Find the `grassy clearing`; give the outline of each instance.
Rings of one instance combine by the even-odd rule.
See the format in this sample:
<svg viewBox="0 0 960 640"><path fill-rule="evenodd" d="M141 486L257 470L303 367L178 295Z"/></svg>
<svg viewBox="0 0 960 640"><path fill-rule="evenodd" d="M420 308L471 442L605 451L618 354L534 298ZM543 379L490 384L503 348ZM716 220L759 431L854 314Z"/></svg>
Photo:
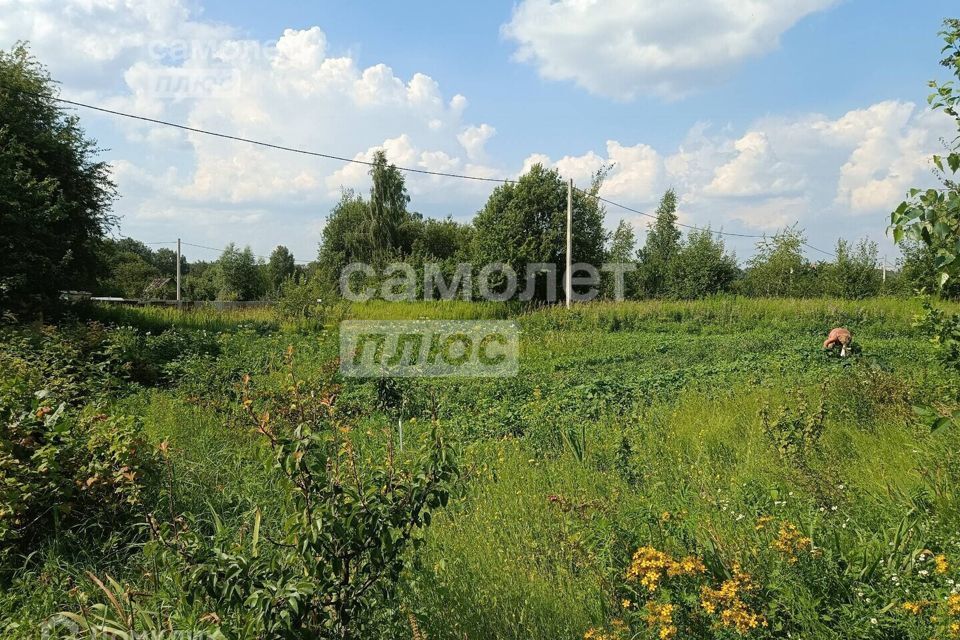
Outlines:
<svg viewBox="0 0 960 640"><path fill-rule="evenodd" d="M403 572L399 600L431 638L502 638L659 637L668 624L650 618L649 604L670 605L678 637L926 638L946 634L956 617L947 604L960 566L959 434L949 428L932 433L912 413L916 402L954 408L957 382L936 362L934 349L910 324L919 302L894 299L849 302L717 298L693 303L586 304L571 312L553 308L533 311L467 303L352 305L342 317L369 319L517 318L522 334L520 375L509 379L414 379L397 383L403 409L385 412L373 381L345 380L337 403L364 451L382 452L386 435L403 419L408 448L426 437L434 416L461 448L463 473L456 495L425 532L425 545ZM338 350L336 330L306 331L278 324L263 332L249 325L261 311L218 316L167 316L170 310L125 309L117 322L134 326L167 322L183 330L220 331L217 353L200 353L178 364L171 384L106 398L107 411L138 415L153 446L166 442L171 466L148 511L195 514L204 528L218 519L239 536L249 535L250 513L262 509L264 532L275 530L286 494L270 468L270 453L240 417L239 379L246 372L267 393L285 385L281 353L291 344L300 376L315 377ZM144 592L144 605L187 629L203 615L181 600L180 586L122 533L105 538L81 531L47 542L11 577L0 598L0 627L10 637L27 637L38 619L104 598L82 572L106 573ZM703 561L703 571L683 577L662 576L653 591L626 577L635 550L643 548ZM822 335L839 323L851 327L861 352L845 361L820 352ZM736 600L722 600L711 613L701 602L725 585L740 588ZM411 635L407 627L386 625L384 638ZM903 606L918 603L924 617Z"/></svg>

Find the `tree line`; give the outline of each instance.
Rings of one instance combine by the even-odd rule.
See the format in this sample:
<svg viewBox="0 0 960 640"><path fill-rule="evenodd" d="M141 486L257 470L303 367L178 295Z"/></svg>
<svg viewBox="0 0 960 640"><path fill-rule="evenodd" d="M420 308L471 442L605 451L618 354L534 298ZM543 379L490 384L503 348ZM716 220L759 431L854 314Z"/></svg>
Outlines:
<svg viewBox="0 0 960 640"><path fill-rule="evenodd" d="M55 302L61 290L81 289L105 296L173 298L177 254L168 247L153 249L136 240L109 238L117 220L111 208L117 192L95 142L86 135L75 115L65 113L53 99L58 86L23 44L0 53L0 244L7 259L0 263L0 308L15 312ZM316 258L307 265L297 265L289 249L279 245L266 261L255 256L249 247L227 246L216 261L181 261L183 297L198 300L279 300L296 307L336 296L339 274L348 263L361 262L378 267L402 261L422 271L425 264L439 265L442 277L451 278L460 263L502 263L523 275L531 265L547 263L564 267L567 185L556 169L535 165L515 182L497 186L470 223L425 217L412 209L403 174L380 150L372 159L369 194L346 189L328 216ZM614 261L635 267L625 278L626 298L696 298L725 292L756 296L833 296L851 298L937 289L942 250L918 239L901 239L903 258L884 280L875 242L838 240L832 261L812 261L804 255L804 231L794 226L759 241L755 254L742 265L711 229L682 232L677 223L677 195L672 189L663 194L642 246L627 220L608 232L604 204L597 198L609 168L597 171L587 189L573 192L573 260L597 266ZM535 280L535 301L548 299L548 273ZM602 296L612 298L614 288L608 273L603 275ZM941 290L944 296L958 297L960 288L952 283Z"/></svg>

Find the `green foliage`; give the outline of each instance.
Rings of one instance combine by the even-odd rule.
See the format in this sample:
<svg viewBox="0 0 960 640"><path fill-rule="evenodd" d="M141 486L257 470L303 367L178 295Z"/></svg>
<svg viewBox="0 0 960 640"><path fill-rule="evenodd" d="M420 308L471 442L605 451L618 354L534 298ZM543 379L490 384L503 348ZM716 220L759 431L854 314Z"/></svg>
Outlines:
<svg viewBox="0 0 960 640"><path fill-rule="evenodd" d="M775 412L766 404L761 411L761 418L765 432L781 456L790 461L804 463L807 457L816 451L824 429L825 407L822 399L816 409L811 410L808 399L800 394L796 394L794 406L783 405Z"/></svg>
<svg viewBox="0 0 960 640"><path fill-rule="evenodd" d="M286 479L292 510L281 519L279 540L261 536L261 519L258 511L248 543L225 539L222 529L209 539L189 533L170 540L194 590L206 598L231 635L237 633L296 638L334 638L365 637L376 628L371 623L388 612L409 548L420 544L419 530L430 524L434 510L446 505L456 470L455 454L435 429L420 459L407 466L397 460L391 445L384 452L361 452L334 408L339 389L329 377L311 384L293 377L291 361L287 392L259 395L248 387L243 400L253 429L267 439L276 457L275 471ZM240 628L229 629L230 620L248 619ZM276 548L272 554L260 549L268 543Z"/></svg>
<svg viewBox="0 0 960 640"><path fill-rule="evenodd" d="M507 304L375 302L344 307L351 318L514 318L521 328L521 370L509 379L340 380L332 371L339 346L336 330L303 331L292 324L262 324L271 310L213 313L157 308L111 310L117 320L139 328L143 345L157 332L215 329L217 350L173 360L175 385L144 389L127 381L111 333L133 333L98 325L2 335L2 390L30 408L37 381L73 392L64 415L96 393L106 415L136 416L145 451L162 450L161 470L139 490L140 505L70 523L63 535L23 543L31 558L12 565L0 594L0 628L4 637L29 638L49 615L66 608L80 625L138 633L157 629L217 637L337 637L342 614L320 594L340 584L328 566L341 550L366 548L375 584L358 596L356 582L343 588L353 602L350 633L363 637L407 637L409 616L428 638L551 638L616 636L623 620L633 634L658 636L663 624L649 625L647 603L672 604L677 638L741 637L724 619L745 611L715 593L742 572L754 587L733 584L758 623L742 637L834 639L856 637L926 639L955 620L941 603L937 629L903 608L915 600L947 603L959 556L960 430L931 428L911 407L922 402L948 416L959 407L935 345L922 339L927 328L911 324L921 304L911 299L761 299L718 296L691 302L664 300L530 310ZM433 510L429 527L417 527L396 557L393 546L357 547L352 524L372 532L395 516L408 523L402 497L384 490L391 465L402 486L419 485L435 454L434 425L465 445L458 458L462 474L444 509ZM663 575L653 593L629 574L636 552L647 546L677 561L697 557L706 569L695 575ZM851 327L864 352L859 358L827 358L819 348L828 328ZM296 480L311 476L315 526L304 525L305 500ZM149 527L127 527L129 510L150 513ZM399 419L403 420L404 452L391 447ZM296 349L295 377L282 354L288 343ZM81 531L102 531L106 538L78 537ZM948 317L957 305L940 303Z"/></svg>
<svg viewBox="0 0 960 640"><path fill-rule="evenodd" d="M621 220L610 239L610 245L605 257L605 262L635 266L636 240L632 225L625 220ZM637 276L636 271L624 272L624 285L623 298L628 299L635 296L637 287ZM605 299L615 299L615 284L613 274L603 273L602 294Z"/></svg>
<svg viewBox="0 0 960 640"><path fill-rule="evenodd" d="M567 186L557 171L536 164L516 182L496 187L484 207L475 217L472 254L474 264L481 265L503 263L510 266L521 280L525 277L528 264L545 263L557 265L560 271L565 263L566 235ZM605 174L601 171L595 177L589 191L585 193L578 190L573 191L573 263L582 262L594 265L602 265L607 234L603 226L605 211L593 195L598 194ZM537 277L534 300L546 300L548 295L546 285L547 274Z"/></svg>
<svg viewBox="0 0 960 640"><path fill-rule="evenodd" d="M881 273L877 262L878 248L875 242L864 239L852 247L847 241L839 239L836 246L834 262L821 265L820 281L819 285L822 292L830 296L857 299L878 295L881 288Z"/></svg>
<svg viewBox="0 0 960 640"><path fill-rule="evenodd" d="M960 135L947 142L947 155L935 155L932 159L940 175L942 185L940 189L911 189L909 199L901 203L891 215L890 229L895 243L900 244L906 240L922 243L932 251L937 284L940 288L960 272L960 263L957 259L960 254L960 185L952 178L960 169ZM939 110L956 119L957 128L960 132L960 90L953 80L942 84L931 81L930 86L934 91L927 97L932 110ZM960 81L960 19L949 19L944 21L944 30L940 33L945 43L942 52L947 55L940 62Z"/></svg>
<svg viewBox="0 0 960 640"><path fill-rule="evenodd" d="M684 299L695 299L729 291L739 272L735 257L725 252L723 241L709 230L691 231L681 246L679 251L669 263L667 274L666 288L673 297Z"/></svg>
<svg viewBox="0 0 960 640"><path fill-rule="evenodd" d="M134 416L108 416L104 414L70 415L65 405L41 390L31 404L4 424L0 447L0 541L4 555L36 544L37 537L73 526L107 528L126 519L142 505L143 484L156 470L155 460L142 439L140 422Z"/></svg>
<svg viewBox="0 0 960 640"><path fill-rule="evenodd" d="M672 261L679 254L681 233L676 225L677 217L676 213L677 201L676 193L672 188L664 193L656 212L656 220L649 226L645 243L638 255L640 266L639 277L643 294L649 297L660 297L668 294L668 276Z"/></svg>
<svg viewBox="0 0 960 640"><path fill-rule="evenodd" d="M76 117L65 115L51 96L57 96L57 87L45 70L30 54L25 45L17 44L8 52L0 50L0 113L4 114L0 128L0 252L4 257L0 269L0 309L21 311L55 300L60 289L78 289L88 287L94 282L99 266L98 244L113 221L109 211L115 192L107 164L96 160L96 143L86 137Z"/></svg>
<svg viewBox="0 0 960 640"><path fill-rule="evenodd" d="M263 265L257 261L249 246L240 251L232 242L224 250L216 265L215 280L219 287L218 300L258 300L264 295L266 288Z"/></svg>
<svg viewBox="0 0 960 640"><path fill-rule="evenodd" d="M278 294L281 288L286 281L293 278L296 270L296 264L292 253L284 246L280 245L275 248L271 254L268 262L266 266L266 274L268 291L271 296Z"/></svg>
<svg viewBox="0 0 960 640"><path fill-rule="evenodd" d="M804 256L802 248L806 241L803 231L794 226L778 232L771 238L763 238L758 242L756 253L748 262L748 268L743 284L745 292L757 296L782 297L801 297L812 294L815 286L814 271Z"/></svg>
<svg viewBox="0 0 960 640"><path fill-rule="evenodd" d="M299 280L290 277L282 283L275 304L275 311L282 320L307 319L317 320L322 323L329 309L337 301L337 291L330 286L328 282L318 277Z"/></svg>

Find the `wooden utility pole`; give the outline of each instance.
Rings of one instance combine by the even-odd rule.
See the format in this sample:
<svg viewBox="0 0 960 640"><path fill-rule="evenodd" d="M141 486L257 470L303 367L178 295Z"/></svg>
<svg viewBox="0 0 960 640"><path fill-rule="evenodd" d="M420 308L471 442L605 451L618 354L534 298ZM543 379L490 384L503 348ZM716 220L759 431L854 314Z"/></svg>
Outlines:
<svg viewBox="0 0 960 640"><path fill-rule="evenodd" d="M178 309L181 305L181 241L179 237L177 241L176 264L176 298Z"/></svg>
<svg viewBox="0 0 960 640"><path fill-rule="evenodd" d="M572 297L572 223L573 181L571 177L568 182L567 214L566 227L566 259L565 282L565 287L566 307L571 309Z"/></svg>

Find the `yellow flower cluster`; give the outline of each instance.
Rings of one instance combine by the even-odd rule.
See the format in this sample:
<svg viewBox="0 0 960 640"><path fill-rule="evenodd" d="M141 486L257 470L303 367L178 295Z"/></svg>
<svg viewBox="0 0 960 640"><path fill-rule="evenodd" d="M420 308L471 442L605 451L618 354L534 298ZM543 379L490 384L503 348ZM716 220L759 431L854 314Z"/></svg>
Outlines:
<svg viewBox="0 0 960 640"><path fill-rule="evenodd" d="M701 606L709 614L719 614L721 626L734 629L740 634L744 634L760 626L767 627L767 621L763 615L751 611L747 604L742 600L741 595L756 590L756 586L748 575L742 571L739 565L735 564L733 568L733 577L723 582L717 590L705 585L701 589Z"/></svg>
<svg viewBox="0 0 960 640"><path fill-rule="evenodd" d="M903 604L903 608L907 613L918 616L922 614L924 610L932 604L930 601L918 601L912 602L908 601Z"/></svg>
<svg viewBox="0 0 960 640"><path fill-rule="evenodd" d="M759 517L756 522L755 527L755 531L760 531L766 529L767 525L773 521L774 517L769 515L765 515Z"/></svg>
<svg viewBox="0 0 960 640"><path fill-rule="evenodd" d="M627 581L637 581L651 593L657 589L661 580L664 576L674 577L679 576L691 576L705 573L705 567L702 561L694 556L688 556L678 561L674 560L670 555L649 546L639 548L634 554L626 575Z"/></svg>
<svg viewBox="0 0 960 640"><path fill-rule="evenodd" d="M953 616L956 616L960 615L960 594L951 594L947 599L947 606L949 614Z"/></svg>
<svg viewBox="0 0 960 640"><path fill-rule="evenodd" d="M946 574L949 570L949 563L946 556L944 554L940 554L934 557L935 567L935 573L941 575Z"/></svg>
<svg viewBox="0 0 960 640"><path fill-rule="evenodd" d="M620 619L615 619L610 622L614 630L609 633L595 628L591 628L584 633L584 640L620 640L628 630L626 623Z"/></svg>
<svg viewBox="0 0 960 640"><path fill-rule="evenodd" d="M798 554L802 551L809 550L812 546L812 539L802 535L796 525L789 522L783 522L780 526L778 537L771 543L773 547L784 555L790 564L795 564L798 559Z"/></svg>
<svg viewBox="0 0 960 640"><path fill-rule="evenodd" d="M662 604L652 601L646 604L647 611L646 620L648 625L652 628L659 628L658 635L661 640L672 640L677 634L677 628L673 623L673 613L676 606L670 603Z"/></svg>

